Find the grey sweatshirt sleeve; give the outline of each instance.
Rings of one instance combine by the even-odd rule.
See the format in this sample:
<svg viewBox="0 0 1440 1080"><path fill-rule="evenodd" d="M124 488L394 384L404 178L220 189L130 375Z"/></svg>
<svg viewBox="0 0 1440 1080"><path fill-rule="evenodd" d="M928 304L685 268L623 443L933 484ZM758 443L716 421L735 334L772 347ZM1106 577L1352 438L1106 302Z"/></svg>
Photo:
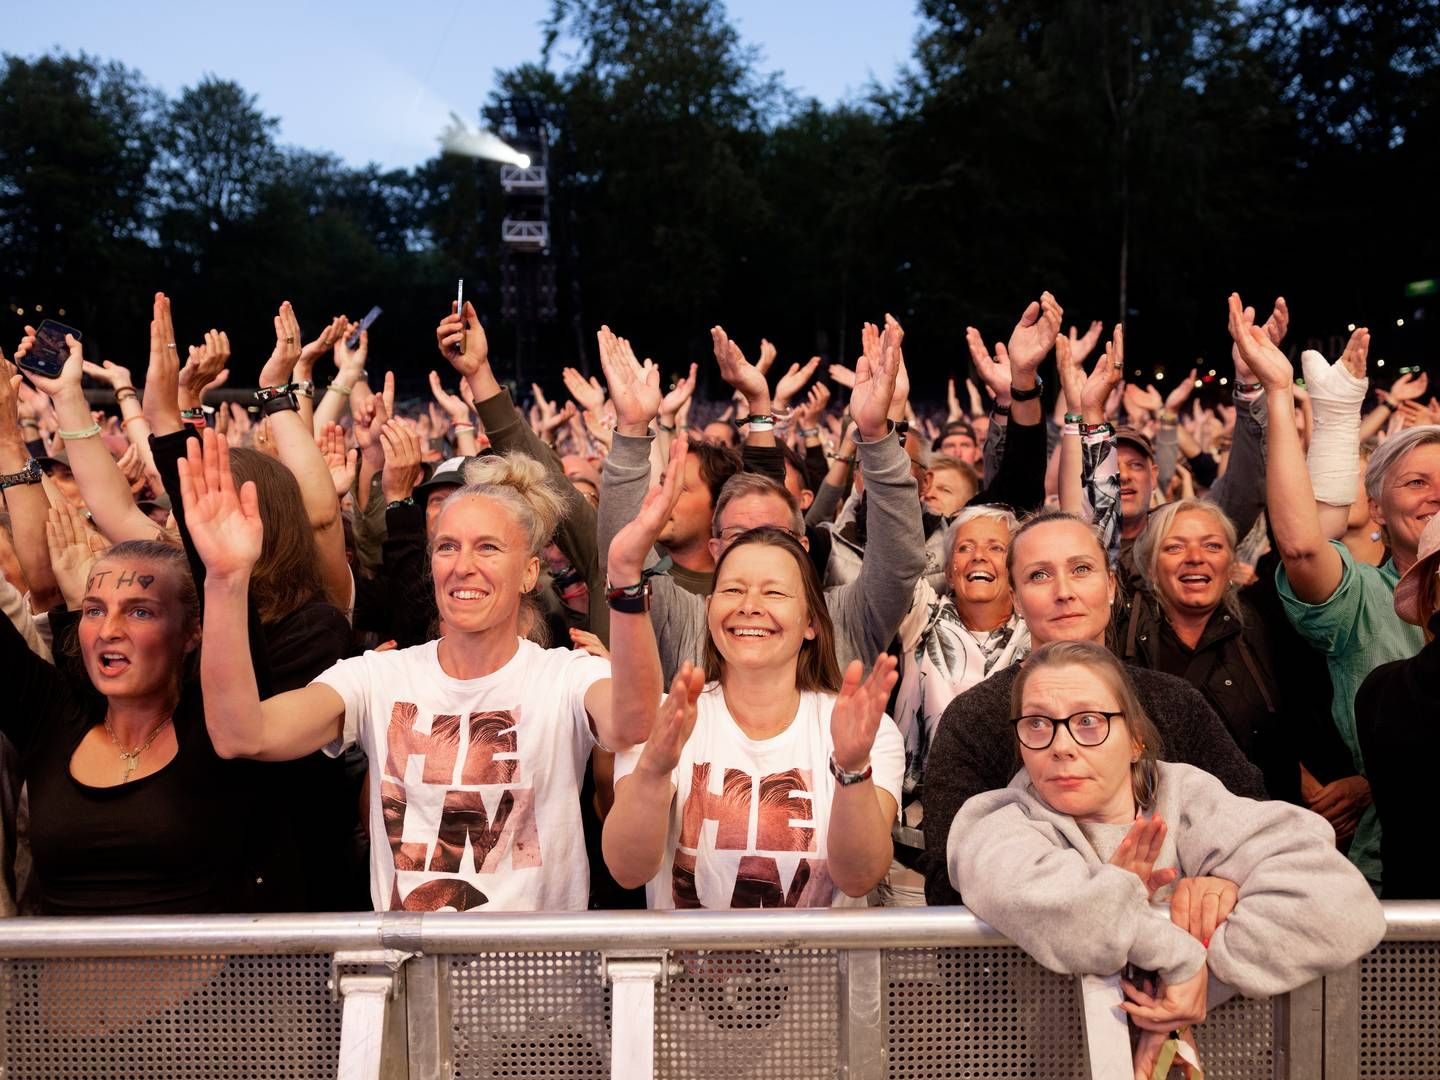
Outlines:
<svg viewBox="0 0 1440 1080"><path fill-rule="evenodd" d="M853 582L827 590L826 598L835 629L837 659L842 669L858 657L868 669L889 644L911 604L914 586L925 568L924 532L917 486L911 471L911 461L892 429L882 440L858 445L865 483L867 537L861 573Z"/></svg>
<svg viewBox="0 0 1440 1080"><path fill-rule="evenodd" d="M1231 795L1217 779L1197 768L1165 765L1162 783L1178 785L1182 819L1191 824L1179 828L1176 842L1179 859L1188 876L1214 876L1237 883L1240 892L1234 910L1211 938L1207 960L1214 976L1250 998L1282 994L1349 963L1373 949L1385 933L1385 913L1360 872L1336 849L1332 827L1320 816L1282 801L1258 802Z"/></svg>
<svg viewBox="0 0 1440 1080"><path fill-rule="evenodd" d="M805 517L806 526L816 526L834 521L848 493L849 489L822 482L815 495Z"/></svg>
<svg viewBox="0 0 1440 1080"><path fill-rule="evenodd" d="M1237 420L1227 468L1211 487L1208 497L1230 516L1239 537L1246 536L1265 507L1267 458L1266 453L1266 431L1268 412L1263 391L1254 402L1236 404Z"/></svg>
<svg viewBox="0 0 1440 1080"><path fill-rule="evenodd" d="M599 508L597 512L597 544L601 566L608 565L609 544L624 525L638 516L650 485L650 439L617 434L603 465ZM686 659L699 663L703 660L703 636L706 631L703 600L679 587L669 576L661 575L651 579L651 617L658 644L664 678L667 685ZM651 566L660 559L652 549L646 564Z"/></svg>
<svg viewBox="0 0 1440 1080"><path fill-rule="evenodd" d="M947 851L951 879L975 914L1012 940L1047 969L1068 975L1112 975L1128 962L1159 973L1164 981L1174 983L1193 976L1205 960L1207 950L1186 931L1151 913L1146 890L1137 875L1112 865L1090 862L1064 838L1053 823L1028 811L1022 790L1012 787L971 798L958 812L950 829Z"/></svg>
<svg viewBox="0 0 1440 1080"><path fill-rule="evenodd" d="M1168 491L1170 482L1174 475L1179 461L1178 428L1176 424L1161 421L1154 443L1155 459L1158 474L1157 487L1162 492Z"/></svg>

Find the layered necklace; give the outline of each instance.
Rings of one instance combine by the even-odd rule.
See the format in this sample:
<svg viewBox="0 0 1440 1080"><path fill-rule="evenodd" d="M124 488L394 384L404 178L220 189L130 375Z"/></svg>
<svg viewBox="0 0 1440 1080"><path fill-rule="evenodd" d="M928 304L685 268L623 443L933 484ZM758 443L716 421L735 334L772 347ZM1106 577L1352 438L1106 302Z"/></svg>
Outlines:
<svg viewBox="0 0 1440 1080"><path fill-rule="evenodd" d="M171 717L166 717L156 724L141 744L128 751L120 741L107 714L104 720L105 730L119 751L124 771L121 783L127 783L138 766L141 754L150 747L163 729L171 723Z"/></svg>

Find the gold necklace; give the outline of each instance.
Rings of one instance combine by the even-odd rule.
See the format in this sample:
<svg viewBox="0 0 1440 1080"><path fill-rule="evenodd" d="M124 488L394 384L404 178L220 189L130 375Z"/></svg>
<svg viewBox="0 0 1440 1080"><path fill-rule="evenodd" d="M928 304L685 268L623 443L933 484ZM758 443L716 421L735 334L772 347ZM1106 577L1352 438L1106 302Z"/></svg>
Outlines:
<svg viewBox="0 0 1440 1080"><path fill-rule="evenodd" d="M151 731L142 744L130 751L126 750L113 729L108 713L104 720L105 730L119 751L124 769L121 783L127 783L133 773L138 767L138 758L155 740L166 725L170 724L172 718L168 717L161 720Z"/></svg>

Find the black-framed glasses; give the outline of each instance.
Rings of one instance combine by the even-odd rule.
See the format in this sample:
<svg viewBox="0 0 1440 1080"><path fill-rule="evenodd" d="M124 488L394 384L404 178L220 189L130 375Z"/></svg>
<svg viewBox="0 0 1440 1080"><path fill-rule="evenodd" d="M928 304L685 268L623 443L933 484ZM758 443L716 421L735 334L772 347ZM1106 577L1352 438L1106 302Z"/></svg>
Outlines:
<svg viewBox="0 0 1440 1080"><path fill-rule="evenodd" d="M1022 716L1014 721L1016 733L1021 744L1027 749L1040 750L1048 748L1053 741L1057 727L1063 726L1076 744L1087 747L1093 747L1104 743L1110 733L1111 723L1114 718L1124 716L1123 711L1111 711L1085 710L1062 719L1039 715Z"/></svg>

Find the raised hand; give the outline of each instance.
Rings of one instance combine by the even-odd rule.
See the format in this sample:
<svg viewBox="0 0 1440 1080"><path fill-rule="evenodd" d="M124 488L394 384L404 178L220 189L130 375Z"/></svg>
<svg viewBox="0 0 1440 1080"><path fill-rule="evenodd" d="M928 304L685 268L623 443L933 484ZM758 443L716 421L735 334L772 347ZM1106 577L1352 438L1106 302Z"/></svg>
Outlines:
<svg viewBox="0 0 1440 1080"><path fill-rule="evenodd" d="M423 447L418 433L402 418L392 418L380 427L379 440L383 449L382 493L387 503L410 498L422 475Z"/></svg>
<svg viewBox="0 0 1440 1080"><path fill-rule="evenodd" d="M89 361L83 361L83 373L110 387L116 391L123 389L133 389L133 379L130 370L107 359L100 364Z"/></svg>
<svg viewBox="0 0 1440 1080"><path fill-rule="evenodd" d="M1111 397L1120 391L1124 375L1124 334L1122 325L1117 324L1112 338L1106 345L1104 353L1087 378L1081 396L1081 411L1086 423L1095 424L1103 422L1111 409Z"/></svg>
<svg viewBox="0 0 1440 1080"><path fill-rule="evenodd" d="M762 375L766 375L773 365L777 355L777 351L774 345L766 339L762 338L759 345L759 359L756 366Z"/></svg>
<svg viewBox="0 0 1440 1080"><path fill-rule="evenodd" d="M1078 363L1082 365L1097 345L1103 332L1103 322L1094 319L1083 336L1077 336L1077 330L1075 326L1071 326L1068 335L1068 341L1072 355Z"/></svg>
<svg viewBox="0 0 1440 1080"><path fill-rule="evenodd" d="M1293 370L1290 362L1266 330L1255 325L1253 308L1244 307L1238 294L1233 292L1228 299L1229 317L1229 329L1241 361L1268 392L1288 390L1293 383ZM1236 379L1242 379L1239 367Z"/></svg>
<svg viewBox="0 0 1440 1080"><path fill-rule="evenodd" d="M596 411L603 407L606 397L605 388L592 376L587 380L577 369L567 367L562 370L562 377L567 390L583 411Z"/></svg>
<svg viewBox="0 0 1440 1080"><path fill-rule="evenodd" d="M713 350L723 379L745 398L752 414L768 413L771 407L770 392L764 373L760 368L748 362L737 344L728 337L722 327L717 325L711 328Z"/></svg>
<svg viewBox="0 0 1440 1080"><path fill-rule="evenodd" d="M989 353L977 328L967 326L966 339L972 360L972 366L977 376L986 386L998 406L1007 407L1011 404L1011 368L1005 346L997 342L994 357Z"/></svg>
<svg viewBox="0 0 1440 1080"><path fill-rule="evenodd" d="M360 339L355 349L351 349L348 344L349 337L355 325L342 316L340 330L333 344L334 358L337 369L337 381L344 386L353 386L362 379L368 357L368 330L361 333Z"/></svg>
<svg viewBox="0 0 1440 1080"><path fill-rule="evenodd" d="M1136 385L1131 384L1126 387L1124 393L1124 400L1127 410L1133 415L1140 416L1146 413L1159 413L1164 403L1158 391L1151 384L1143 390Z"/></svg>
<svg viewBox="0 0 1440 1080"><path fill-rule="evenodd" d="M1283 296L1277 298L1271 313L1263 327L1265 333L1272 343L1279 346L1288 332L1289 318L1288 306ZM1232 359L1235 365L1237 382L1249 384L1258 380L1246 362L1240 347L1232 344Z"/></svg>
<svg viewBox="0 0 1440 1080"><path fill-rule="evenodd" d="M223 384L226 378L226 367L231 354L230 344L226 332L212 329L205 334L203 345L189 347L187 361L178 374L177 402L182 409L192 409L200 407L204 391L212 385ZM263 382L265 376L262 371L262 386L279 384Z"/></svg>
<svg viewBox="0 0 1440 1080"><path fill-rule="evenodd" d="M661 705L655 722L641 752L635 771L653 777L668 778L678 766L684 748L693 731L697 716L696 702L704 684L703 670L686 661L682 665L672 681L670 692Z"/></svg>
<svg viewBox="0 0 1440 1080"><path fill-rule="evenodd" d="M611 653L595 633L576 627L570 627L568 632L573 648L601 658L608 659Z"/></svg>
<svg viewBox="0 0 1440 1080"><path fill-rule="evenodd" d="M803 365L792 363L785 374L778 380L774 394L772 407L778 412L787 408L796 395L800 393L814 375L821 361L820 356L814 356Z"/></svg>
<svg viewBox="0 0 1440 1080"><path fill-rule="evenodd" d="M658 415L662 401L658 369L641 366L628 341L613 334L608 326L602 326L597 335L601 365L616 412L617 431L623 435L642 436L647 434L650 422Z"/></svg>
<svg viewBox="0 0 1440 1080"><path fill-rule="evenodd" d="M1191 396L1198 373L1198 368L1192 368L1187 375L1182 378L1177 386L1165 397L1164 410L1168 412L1177 414L1184 404Z"/></svg>
<svg viewBox="0 0 1440 1080"><path fill-rule="evenodd" d="M1359 327L1352 334L1338 362L1356 379L1366 378L1368 354L1371 336L1368 328ZM1421 380L1425 380L1427 375L1421 374Z"/></svg>
<svg viewBox="0 0 1440 1080"><path fill-rule="evenodd" d="M470 408L461 397L448 393L444 388L438 373L432 370L429 374L429 383L434 400L444 412L452 424L464 424L472 422Z"/></svg>
<svg viewBox="0 0 1440 1080"><path fill-rule="evenodd" d="M1012 375L1023 373L1033 375L1050 351L1059 332L1063 311L1053 295L1046 290L1039 299L1028 306L1013 330L1007 348Z"/></svg>
<svg viewBox="0 0 1440 1080"><path fill-rule="evenodd" d="M627 585L640 580L646 559L678 502L683 484L684 466L688 451L688 439L685 432L678 432L671 442L669 458L659 485L650 489L638 515L624 526L611 541L607 558L607 570L610 581Z"/></svg>
<svg viewBox="0 0 1440 1080"><path fill-rule="evenodd" d="M304 381L313 379L314 365L319 358L332 349L348 329L348 321L345 316L336 315L322 330L318 337L302 347L292 373L296 380Z"/></svg>
<svg viewBox="0 0 1440 1080"><path fill-rule="evenodd" d="M862 326L862 355L857 364L855 381L850 402L850 412L863 441L870 442L883 438L889 430L889 412L895 393L901 355L896 335L887 327L884 336L874 324L867 323Z"/></svg>
<svg viewBox="0 0 1440 1080"><path fill-rule="evenodd" d="M1070 338L1060 336L1056 338L1055 349L1057 368L1061 387L1065 400L1067 413L1079 415L1081 411L1082 397L1086 381L1086 374L1082 364L1078 361ZM1072 326L1071 337L1073 338L1074 330Z"/></svg>
<svg viewBox="0 0 1440 1080"><path fill-rule="evenodd" d="M957 396L955 379L952 377L947 380L947 422L954 422L964 418L964 413Z"/></svg>
<svg viewBox="0 0 1440 1080"><path fill-rule="evenodd" d="M46 524L46 539L53 574L69 609L78 611L85 594L89 570L95 559L109 547L108 542L88 525L83 515L64 498L50 507Z"/></svg>
<svg viewBox="0 0 1440 1080"><path fill-rule="evenodd" d="M442 319L436 330L437 344L442 355L458 373L468 378L488 364L488 339L471 302L465 301L463 313L456 311L452 300L450 314Z"/></svg>
<svg viewBox="0 0 1440 1080"><path fill-rule="evenodd" d="M1136 875L1151 896L1180 877L1178 868L1155 869L1155 863L1160 858L1168 826L1158 814L1147 819L1139 815L1108 862Z"/></svg>
<svg viewBox="0 0 1440 1080"><path fill-rule="evenodd" d="M342 498L349 492L355 480L358 455L357 449L346 449L346 434L343 426L329 421L314 438L330 473L337 497Z"/></svg>
<svg viewBox="0 0 1440 1080"><path fill-rule="evenodd" d="M302 350L300 328L291 303L287 300L282 303L273 321L276 343L259 376L260 386L265 387L284 385L288 383Z"/></svg>
<svg viewBox="0 0 1440 1080"><path fill-rule="evenodd" d="M1417 400L1424 396L1428 388L1428 373L1421 372L1418 376L1407 373L1400 376L1388 390L1377 390L1377 396L1383 401L1387 401L1394 407L1398 409L1403 403Z"/></svg>
<svg viewBox="0 0 1440 1080"><path fill-rule="evenodd" d="M831 393L826 383L818 382L811 386L805 401L795 407L796 427L813 430L817 428L831 397Z"/></svg>
<svg viewBox="0 0 1440 1080"><path fill-rule="evenodd" d="M69 352L58 376L49 378L27 370L25 374L36 388L53 399L65 396L83 398L82 382L84 369L82 345L67 333L64 340ZM25 356L33 345L36 332L34 328L26 325L26 335L16 353L17 360Z"/></svg>
<svg viewBox="0 0 1440 1080"><path fill-rule="evenodd" d="M155 434L162 435L179 431L181 426L180 407L178 403L178 383L179 362L171 316L170 302L164 293L155 293L150 326L149 361L142 399L143 414Z"/></svg>
<svg viewBox="0 0 1440 1080"><path fill-rule="evenodd" d="M866 767L891 691L898 680L897 663L893 656L883 652L877 659L869 677L862 682L863 666L860 660L853 660L847 668L832 711L831 728L834 762L846 772L860 772Z"/></svg>
<svg viewBox="0 0 1440 1080"><path fill-rule="evenodd" d="M256 487L253 481L246 481L237 493L229 461L229 447L208 427L199 441L187 441L187 456L178 462L181 497L185 512L187 529L210 578L247 579L262 550L263 530Z"/></svg>
<svg viewBox="0 0 1440 1080"><path fill-rule="evenodd" d="M850 389L854 388L856 376L855 370L839 363L832 363L827 367L829 378L838 385Z"/></svg>
<svg viewBox="0 0 1440 1080"><path fill-rule="evenodd" d="M674 388L663 396L659 410L661 420L668 419L672 422L668 426L675 426L674 421L682 409L687 406L692 397L698 377L698 364L692 362L687 376L678 380Z"/></svg>

